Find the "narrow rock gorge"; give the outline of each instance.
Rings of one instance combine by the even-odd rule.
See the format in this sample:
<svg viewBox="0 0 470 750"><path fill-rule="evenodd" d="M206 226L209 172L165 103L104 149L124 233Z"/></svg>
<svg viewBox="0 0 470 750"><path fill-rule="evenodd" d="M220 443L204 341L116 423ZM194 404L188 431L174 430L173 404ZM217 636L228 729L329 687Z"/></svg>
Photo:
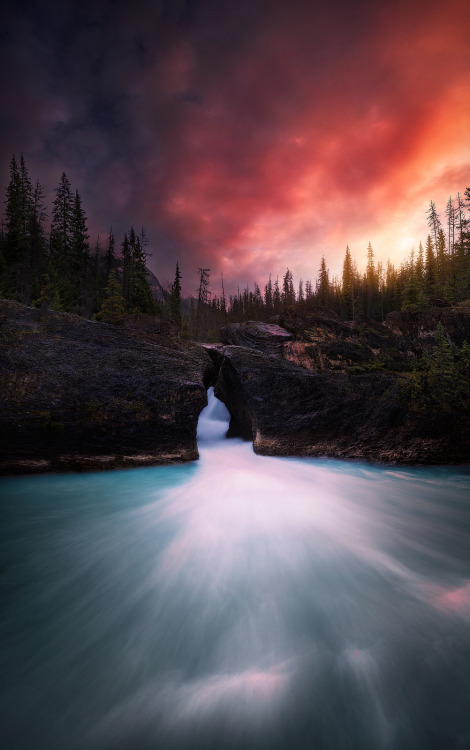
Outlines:
<svg viewBox="0 0 470 750"><path fill-rule="evenodd" d="M385 324L346 322L327 312L280 316L276 321L231 324L222 329L219 344L198 345L180 340L176 327L168 320L140 315L128 316L122 326L94 322L73 315L26 307L3 299L0 303L0 381L1 385L0 470L3 474L102 469L193 460L198 458L196 431L199 414L207 403L207 387L215 385L215 395L225 403L231 415L229 435L252 440L255 452L266 455L335 457L403 464L470 462L470 448L468 379L457 373L454 388L451 371L443 373L439 399L426 391L416 373L416 361L432 358L436 345L436 326L441 325L445 342L459 353L470 338L470 313L468 309L430 309L417 319L397 312L390 315Z"/></svg>

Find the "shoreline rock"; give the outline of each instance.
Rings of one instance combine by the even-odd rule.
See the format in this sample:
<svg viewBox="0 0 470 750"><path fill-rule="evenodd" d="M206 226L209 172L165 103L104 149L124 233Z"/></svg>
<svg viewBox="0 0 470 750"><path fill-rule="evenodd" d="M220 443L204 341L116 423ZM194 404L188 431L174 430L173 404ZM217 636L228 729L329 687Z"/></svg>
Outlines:
<svg viewBox="0 0 470 750"><path fill-rule="evenodd" d="M36 310L11 301L0 300L0 474L8 474L109 469L195 460L198 456L196 433L199 414L207 403L207 388L214 379L214 368L209 356L201 347L180 341L167 323L158 319L131 319L128 328L90 321L71 314Z"/></svg>
<svg viewBox="0 0 470 750"><path fill-rule="evenodd" d="M260 344L254 343L256 324L250 323L250 337L244 337L249 346L219 345L209 350L218 372L214 394L225 403L231 415L229 435L252 439L255 452L264 455L343 458L390 464L470 464L470 421L458 411L446 411L438 408L421 411L412 403L410 383L411 364L417 342L408 331L397 334L390 327L373 323L355 327L323 312L303 318L291 315L279 320L295 338L285 340L277 354L264 346L264 332ZM469 316L464 320L458 310L458 325L454 327L462 338L462 327L469 329ZM232 328L230 341L237 341L237 331ZM430 345L432 337L426 336L426 346ZM450 320L450 311L444 313ZM397 326L396 315L392 325Z"/></svg>
<svg viewBox="0 0 470 750"><path fill-rule="evenodd" d="M446 308L418 320L396 312L383 324L345 322L323 310L302 317L293 313L280 317L276 324L255 321L227 326L221 331L224 343L205 346L181 341L172 322L146 316L131 316L124 326L96 323L74 315L30 308L0 299L0 475L53 472L105 470L185 462L198 459L196 433L199 414L207 403L207 388L214 384L216 396L224 402L232 415L228 435L252 440L255 453L276 456L325 457L400 465L470 464L470 422L467 406L462 411L436 408L417 409L411 398L411 366L416 350L433 351L435 320L445 323L447 335L459 346L470 337L470 310Z"/></svg>

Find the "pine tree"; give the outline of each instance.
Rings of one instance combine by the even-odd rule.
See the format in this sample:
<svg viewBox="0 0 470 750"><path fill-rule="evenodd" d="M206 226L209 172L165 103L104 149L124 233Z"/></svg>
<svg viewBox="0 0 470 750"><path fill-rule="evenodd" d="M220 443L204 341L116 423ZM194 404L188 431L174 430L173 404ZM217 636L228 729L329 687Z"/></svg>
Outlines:
<svg viewBox="0 0 470 750"><path fill-rule="evenodd" d="M418 255L415 268L416 277L419 284L423 289L425 268L424 261L424 252L421 240L419 246Z"/></svg>
<svg viewBox="0 0 470 750"><path fill-rule="evenodd" d="M407 277L403 293L403 301L401 309L413 315L417 313L425 306L425 302L422 285L419 281L418 276L414 262L414 251L412 251Z"/></svg>
<svg viewBox="0 0 470 750"><path fill-rule="evenodd" d="M129 306L131 295L131 291L133 282L132 253L127 233L127 231L124 235L122 246L122 275L123 297L127 306Z"/></svg>
<svg viewBox="0 0 470 750"><path fill-rule="evenodd" d="M279 286L279 281L277 276L274 283L273 300L273 308L275 316L281 312L281 296Z"/></svg>
<svg viewBox="0 0 470 750"><path fill-rule="evenodd" d="M69 260L69 271L73 293L73 304L80 313L90 313L92 305L88 276L90 259L89 254L89 236L86 223L86 217L79 192L76 190L73 202L71 222L71 230Z"/></svg>
<svg viewBox="0 0 470 750"><path fill-rule="evenodd" d="M372 319L376 318L379 287L379 277L374 262L374 252L370 241L367 250L367 261L365 277L365 291L366 295L365 304L365 310L367 318Z"/></svg>
<svg viewBox="0 0 470 750"><path fill-rule="evenodd" d="M0 283L3 293L26 304L31 304L32 298L38 294L41 286L41 277L47 270L44 223L45 215L43 190L38 180L33 189L23 154L21 154L19 166L13 154L10 165L10 180L6 191L5 232L2 228Z"/></svg>
<svg viewBox="0 0 470 750"><path fill-rule="evenodd" d="M428 234L425 250L425 292L429 295L435 294L437 277L436 260L434 253L433 245L431 236Z"/></svg>
<svg viewBox="0 0 470 750"><path fill-rule="evenodd" d="M446 207L447 226L448 232L448 252L450 256L453 254L453 250L455 241L455 210L453 204L452 198L450 195Z"/></svg>
<svg viewBox="0 0 470 750"><path fill-rule="evenodd" d="M220 307L222 316L222 320L225 322L226 315L227 311L226 300L224 285L223 273L221 271L221 287L222 293Z"/></svg>
<svg viewBox="0 0 470 750"><path fill-rule="evenodd" d="M64 271L68 274L69 267L68 265L72 240L72 227L74 208L74 201L69 180L64 171L61 176L58 188L56 190L56 197L53 203L53 207L50 242L50 256L56 268L60 271Z"/></svg>
<svg viewBox="0 0 470 750"><path fill-rule="evenodd" d="M462 238L462 236L468 226L468 222L465 218L465 204L463 199L459 192L457 195L457 200L456 213L458 232L458 243Z"/></svg>
<svg viewBox="0 0 470 750"><path fill-rule="evenodd" d="M109 232L106 252L105 259L105 271L106 279L108 279L110 274L112 270L116 268L115 243L115 238L111 227Z"/></svg>
<svg viewBox="0 0 470 750"><path fill-rule="evenodd" d="M121 293L120 284L117 278L115 269L112 269L109 276L105 291L105 297L100 311L97 317L105 322L117 324L122 320L125 314L125 302Z"/></svg>
<svg viewBox="0 0 470 750"><path fill-rule="evenodd" d="M464 232L459 240L455 245L454 262L455 287L454 288L455 301L459 302L470 298L470 248L466 245L470 244L465 242L465 234Z"/></svg>
<svg viewBox="0 0 470 750"><path fill-rule="evenodd" d="M430 389L433 396L440 406L447 409L457 405L454 401L458 400L459 380L455 360L454 361L455 348L453 344L449 341L441 322L437 324L436 337L436 347L430 358L430 364L428 378Z"/></svg>
<svg viewBox="0 0 470 750"><path fill-rule="evenodd" d="M324 307L328 307L330 298L330 291L329 274L324 256L322 256L318 279L317 280L317 286L316 290L317 300L320 306Z"/></svg>
<svg viewBox="0 0 470 750"><path fill-rule="evenodd" d="M200 281L198 290L198 294L195 329L195 338L197 339L202 329L202 324L205 318L204 311L209 299L208 287L210 275L210 268L199 268L198 270L200 277Z"/></svg>
<svg viewBox="0 0 470 750"><path fill-rule="evenodd" d="M384 306L385 312L388 313L394 310L400 309L401 305L401 295L400 290L399 275L392 263L388 259L386 272L384 293L385 297Z"/></svg>
<svg viewBox="0 0 470 750"><path fill-rule="evenodd" d="M5 293L23 302L30 302L28 285L29 267L29 233L32 204L32 188L25 165L23 154L22 153L19 167L14 154L10 163L10 180L6 192L6 208L5 212L6 228L3 244L3 254L5 262L1 283Z"/></svg>
<svg viewBox="0 0 470 750"><path fill-rule="evenodd" d="M35 307L40 307L44 304L54 311L63 311L63 305L61 300L59 291L56 284L54 283L49 274L44 274L42 278L42 287L39 296L34 302Z"/></svg>
<svg viewBox="0 0 470 750"><path fill-rule="evenodd" d="M243 309L243 315L245 319L249 319L249 318L253 317L252 312L252 305L250 302L250 293L249 288L247 285L244 290L242 299Z"/></svg>
<svg viewBox="0 0 470 750"><path fill-rule="evenodd" d="M264 307L263 298L258 284L255 280L254 285L253 302L252 300L253 308L253 315L256 320L262 319L263 315L263 309Z"/></svg>
<svg viewBox="0 0 470 750"><path fill-rule="evenodd" d="M352 260L349 246L347 246L343 265L342 282L341 301L342 315L345 320L354 320L354 316L355 312L354 307L354 274Z"/></svg>
<svg viewBox="0 0 470 750"><path fill-rule="evenodd" d="M283 288L281 296L284 311L288 311L286 310L295 303L295 293L293 283L293 276L291 271L287 268L286 272L283 278Z"/></svg>
<svg viewBox="0 0 470 750"><path fill-rule="evenodd" d="M265 294L264 298L266 315L269 318L274 313L273 300L273 290L271 274L269 274L268 282L265 287Z"/></svg>
<svg viewBox="0 0 470 750"><path fill-rule="evenodd" d="M447 281L448 269L448 257L446 253L446 244L444 230L440 227L437 234L436 254L437 276L437 280L439 288L439 293L442 295Z"/></svg>
<svg viewBox="0 0 470 750"><path fill-rule="evenodd" d="M434 237L434 245L437 246L437 242L438 232L441 226L439 217L437 213L435 204L431 199L430 203L430 207L426 213L429 213L428 220L428 226L432 229Z"/></svg>
<svg viewBox="0 0 470 750"><path fill-rule="evenodd" d="M61 177L52 209L52 219L49 246L49 255L51 266L56 277L60 293L65 309L71 309L75 307L77 300L77 278L72 274L71 264L72 228L74 201L69 180L64 172Z"/></svg>
<svg viewBox="0 0 470 750"><path fill-rule="evenodd" d="M176 264L175 278L171 288L170 296L171 312L171 318L181 329L181 276L178 261Z"/></svg>
<svg viewBox="0 0 470 750"><path fill-rule="evenodd" d="M86 293L91 300L93 313L96 315L101 308L104 300L105 290L109 275L106 274L106 266L99 235L98 236L95 245L93 256L90 259L88 265L89 270Z"/></svg>
<svg viewBox="0 0 470 750"><path fill-rule="evenodd" d="M132 250L132 255L131 259L132 267L132 282L130 290L130 297L129 302L131 310L151 315L155 314L156 310L154 301L148 278L146 263L147 256L141 243L141 238L135 235L131 227L130 236L130 243Z"/></svg>

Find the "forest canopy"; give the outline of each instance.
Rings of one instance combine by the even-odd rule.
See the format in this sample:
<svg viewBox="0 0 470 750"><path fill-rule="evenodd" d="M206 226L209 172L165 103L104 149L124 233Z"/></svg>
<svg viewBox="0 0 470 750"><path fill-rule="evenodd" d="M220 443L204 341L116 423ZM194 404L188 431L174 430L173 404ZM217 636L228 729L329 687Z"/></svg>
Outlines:
<svg viewBox="0 0 470 750"><path fill-rule="evenodd" d="M226 299L223 276L216 280L218 293L211 292L210 268L199 268L197 295L185 300L181 296L181 273L177 262L173 284L157 297L150 282L152 276L147 267L149 241L143 228L138 232L133 225L117 240L111 227L105 239L90 240L86 214L79 191L73 189L65 172L61 175L49 213L46 208L44 190L39 180L32 182L22 153L19 160L12 156L0 239L0 295L30 305L47 305L54 310L71 312L90 318L117 323L128 313L159 314L171 318L188 338L215 340L220 327L229 322L240 322L252 319L268 320L291 309L328 308L345 320L384 320L390 311L403 310L413 316L429 304L460 304L470 299L470 188L448 199L444 218L438 214L435 202L431 200L427 214L429 234L397 269L389 260L385 265L376 262L372 242L367 246L365 271L361 272L346 246L341 277L330 278L326 258L322 257L314 279L295 279L288 267L280 279L267 271L264 286L254 283Z"/></svg>

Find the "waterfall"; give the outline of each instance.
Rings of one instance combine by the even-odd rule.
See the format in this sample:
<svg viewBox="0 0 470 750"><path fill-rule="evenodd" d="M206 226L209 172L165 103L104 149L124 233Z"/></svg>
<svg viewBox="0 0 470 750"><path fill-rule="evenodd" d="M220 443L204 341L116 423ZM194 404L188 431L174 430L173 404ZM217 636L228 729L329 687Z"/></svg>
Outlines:
<svg viewBox="0 0 470 750"><path fill-rule="evenodd" d="M208 388L208 404L200 414L197 431L198 446L201 443L212 443L223 439L227 432L230 419L230 415L224 404L214 396L214 387Z"/></svg>

